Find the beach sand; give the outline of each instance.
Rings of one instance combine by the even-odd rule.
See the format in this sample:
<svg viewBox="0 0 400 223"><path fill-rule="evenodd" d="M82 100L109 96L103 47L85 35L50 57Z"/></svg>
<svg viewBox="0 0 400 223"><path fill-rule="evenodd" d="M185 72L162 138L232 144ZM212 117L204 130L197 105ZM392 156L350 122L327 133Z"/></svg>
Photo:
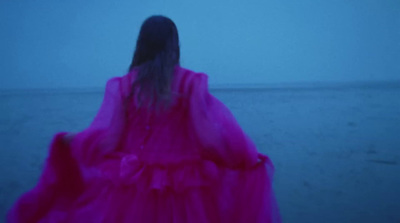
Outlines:
<svg viewBox="0 0 400 223"><path fill-rule="evenodd" d="M275 166L274 186L284 222L308 223L317 222L331 223L370 222L400 222L400 87L387 86L361 87L338 86L325 88L230 89L216 89L211 92L223 101L232 111L243 128L254 141L260 151L270 156ZM61 91L53 92L38 91L31 92L27 91L16 93L0 93L0 153L0 222L4 217L7 210L21 194L34 186L40 174L50 141L56 132L65 131L79 131L85 128L92 120L101 102L103 94L99 92Z"/></svg>

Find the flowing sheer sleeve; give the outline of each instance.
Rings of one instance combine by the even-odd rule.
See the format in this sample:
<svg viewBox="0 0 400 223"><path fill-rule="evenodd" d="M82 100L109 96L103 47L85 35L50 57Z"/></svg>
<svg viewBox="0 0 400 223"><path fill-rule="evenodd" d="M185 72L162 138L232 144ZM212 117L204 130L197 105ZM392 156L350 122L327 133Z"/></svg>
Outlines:
<svg viewBox="0 0 400 223"><path fill-rule="evenodd" d="M115 77L107 81L103 100L99 110L89 127L82 131L76 134L71 143L71 148L78 157L83 158L87 160L91 160L96 157L96 154L103 154L115 150L118 145L119 140L123 131L125 120L125 113L123 103L122 90L122 77Z"/></svg>
<svg viewBox="0 0 400 223"><path fill-rule="evenodd" d="M118 77L115 77L109 80L108 79L106 86L103 101L99 110L92 122L89 128L96 129L105 129L111 126L114 121L118 121L120 117L123 113L122 98L122 88L121 84L122 78Z"/></svg>
<svg viewBox="0 0 400 223"><path fill-rule="evenodd" d="M192 121L196 134L197 138L202 146L205 156L206 156L229 167L249 167L253 166L257 163L258 153L255 145L242 129L229 109L219 100L208 92L208 75L200 73L194 76L191 82L191 91L190 112Z"/></svg>
<svg viewBox="0 0 400 223"><path fill-rule="evenodd" d="M7 221L11 223L30 222L37 222L50 210L58 205L68 204L68 202L73 202L83 189L84 180L87 175L85 168L82 168L82 163L85 165L91 165L102 152L102 150L113 150L117 145L124 123L124 112L122 100L121 87L122 78L118 77L108 80L106 87L103 102L96 116L88 128L76 134L70 145L64 143L63 138L66 133L62 132L56 134L52 141L42 174L36 186L31 190L23 194L17 201L9 211L7 215Z"/></svg>

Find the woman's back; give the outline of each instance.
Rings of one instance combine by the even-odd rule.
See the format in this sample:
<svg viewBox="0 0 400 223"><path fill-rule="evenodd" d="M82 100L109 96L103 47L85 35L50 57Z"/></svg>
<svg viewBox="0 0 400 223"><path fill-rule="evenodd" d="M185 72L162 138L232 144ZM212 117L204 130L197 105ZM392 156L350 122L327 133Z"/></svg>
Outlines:
<svg viewBox="0 0 400 223"><path fill-rule="evenodd" d="M170 157L168 162L172 162L187 157L192 159L200 156L199 145L194 133L190 113L191 100L195 100L192 96L191 91L193 82L196 77L204 74L195 72L176 66L174 70L173 80L171 84L172 103L168 109L162 112L150 112L145 108L139 108L131 100L127 109L126 132L122 140L123 142L122 147L124 151L128 151L154 161L167 162L168 157ZM122 77L121 81L129 83L136 78L137 71L133 71ZM122 97L126 98L126 93L130 91L131 84L122 83L123 86Z"/></svg>

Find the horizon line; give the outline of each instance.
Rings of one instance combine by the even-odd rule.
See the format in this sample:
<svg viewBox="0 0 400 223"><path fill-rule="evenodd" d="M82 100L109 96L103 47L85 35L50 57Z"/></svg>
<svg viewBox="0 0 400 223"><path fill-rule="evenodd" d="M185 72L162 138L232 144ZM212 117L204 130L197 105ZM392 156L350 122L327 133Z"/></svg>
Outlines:
<svg viewBox="0 0 400 223"><path fill-rule="evenodd" d="M224 90L270 90L301 89L328 89L341 88L339 89L348 88L379 88L383 87L396 88L400 88L400 80L386 81L330 81L296 82L265 83L259 84L209 84L209 91L217 90L215 91ZM104 91L104 87L57 87L47 87L45 88L12 88L0 89L0 95L33 93L37 94L50 93L100 93Z"/></svg>

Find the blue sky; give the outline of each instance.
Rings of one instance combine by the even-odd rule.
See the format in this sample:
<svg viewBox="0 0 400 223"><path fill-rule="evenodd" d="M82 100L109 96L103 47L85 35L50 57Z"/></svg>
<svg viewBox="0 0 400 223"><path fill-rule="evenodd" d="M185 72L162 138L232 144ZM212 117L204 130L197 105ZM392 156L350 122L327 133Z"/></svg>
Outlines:
<svg viewBox="0 0 400 223"><path fill-rule="evenodd" d="M229 0L218 1L206 0L199 1L165 0L142 1L122 0L118 1L92 0L80 1L76 0L64 1L45 0L39 1L20 0L22 1L1 1L0 6L0 23L1 33L0 64L1 68L0 89L49 88L82 88L103 87L110 77L123 75L130 63L139 28L144 19L153 14L162 14L170 17L177 24L181 40L182 66L209 74L210 78L210 85L234 85L317 82L380 81L400 80L400 0L301 0L251 0L247 1Z"/></svg>

